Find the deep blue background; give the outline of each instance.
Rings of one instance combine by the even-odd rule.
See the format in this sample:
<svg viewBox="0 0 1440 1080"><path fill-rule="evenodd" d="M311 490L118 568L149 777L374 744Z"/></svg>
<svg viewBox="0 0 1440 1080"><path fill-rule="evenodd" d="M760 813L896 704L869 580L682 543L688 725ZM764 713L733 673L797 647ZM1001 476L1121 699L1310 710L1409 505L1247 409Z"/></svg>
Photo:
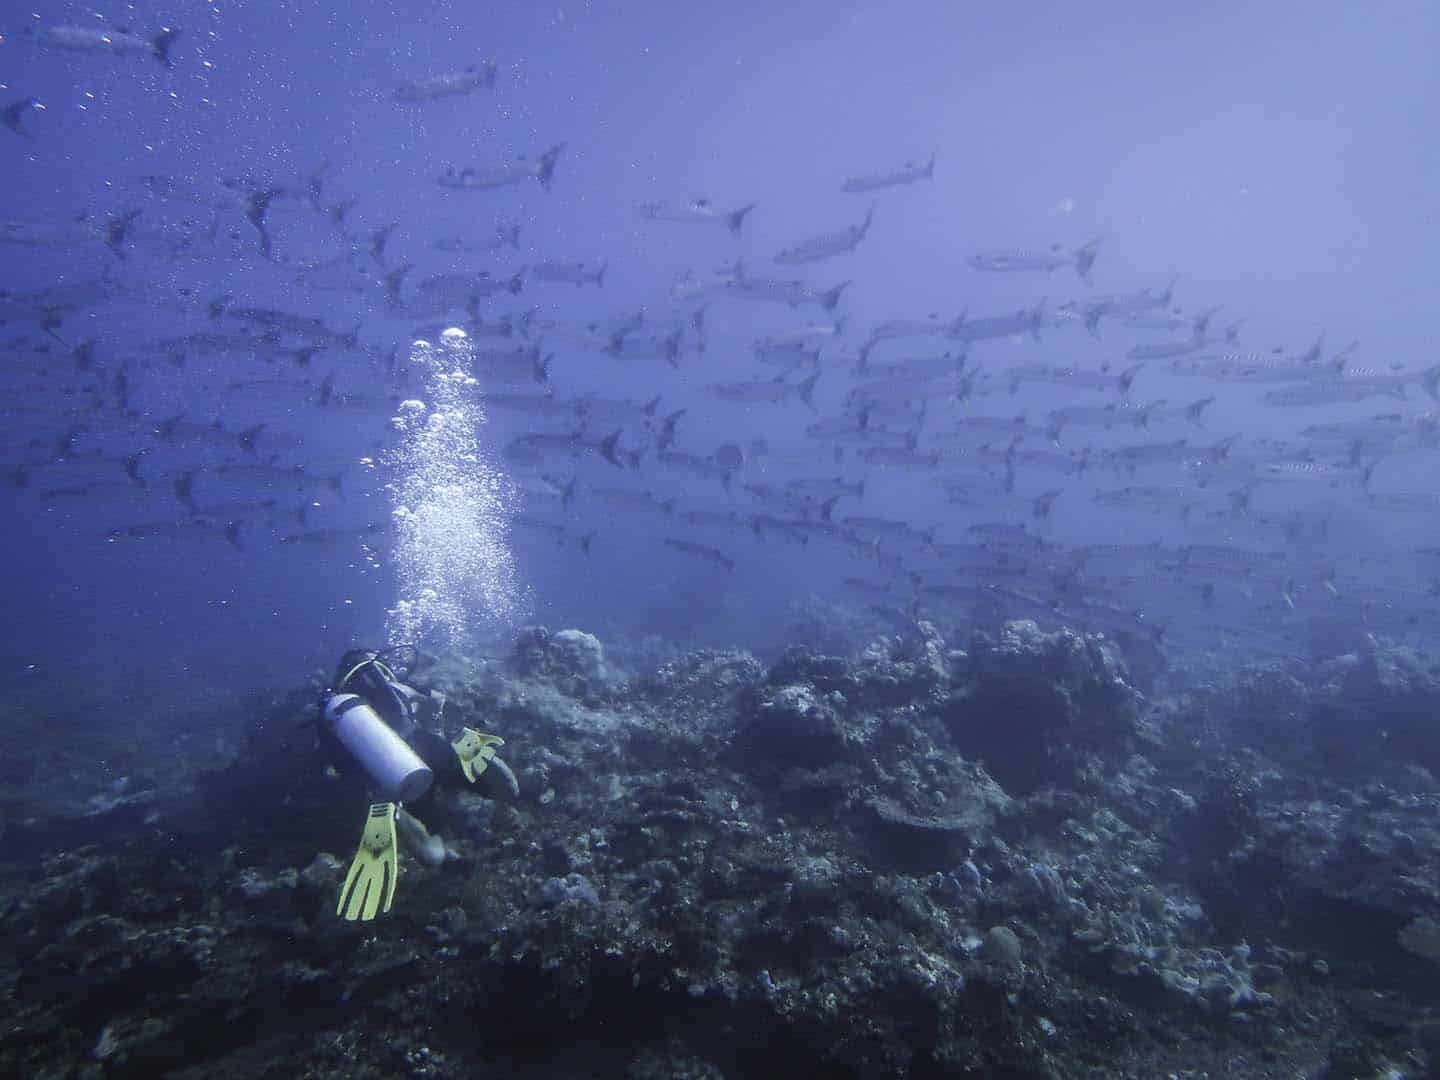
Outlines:
<svg viewBox="0 0 1440 1080"><path fill-rule="evenodd" d="M603 292L533 284L508 307L578 321L646 307L654 323L668 318L670 282L742 255L760 270L780 248L861 218L870 197L841 194L844 177L936 153L934 181L880 193L874 228L860 249L805 274L818 287L853 279L841 305L853 345L872 324L898 316L986 314L1086 295L1072 274L984 276L963 263L976 250L1103 241L1094 284L1102 292L1162 285L1174 273L1187 310L1223 303L1226 317L1245 315L1245 347L1302 349L1323 330L1331 351L1358 338L1364 364L1425 367L1433 358L1440 143L1434 124L1440 16L1431 4L1386 4L1383 17L1348 4L1221 4L1187 10L1142 3L980 5L348 4L342 8L234 2L104 10L107 19L145 33L180 26L173 73L150 59L42 51L19 34L30 12L7 13L0 62L5 100L33 94L46 106L26 119L32 140L0 132L5 218L56 220L142 208L141 229L180 215L145 198L139 180L153 174L207 183L244 173L283 181L328 161L324 202L353 197L352 232L398 221L390 261L510 271L539 256L597 258L611 265ZM110 528L179 513L92 500L49 508L31 492L7 490L5 664L60 683L117 682L149 708L187 710L259 687L285 687L356 640L376 640L393 593L382 551L371 567L357 542L280 547L257 536L240 552L212 539L110 546ZM352 461L385 442L385 413L324 414L297 395L236 399L223 391L229 375L198 360L171 371L146 345L210 324L179 292L287 307L351 327L378 353L405 343L416 320L387 315L378 298L297 293L293 276L255 258L250 229L233 211L222 216L221 253L172 263L140 250L120 264L98 245L42 251L3 248L0 287L19 290L111 273L113 298L63 333L97 336L109 372L131 358L142 409L304 433L305 448L284 458L321 470ZM617 516L580 504L581 530L600 527L592 558L516 533L533 615L548 622L766 645L783 637L785 603L848 572L845 558L687 532L652 516ZM552 382L563 396L591 391L688 408L677 447L708 455L720 442L800 444L811 416L799 407L731 407L703 395L706 383L751 377L750 340L812 316L723 300L709 310L709 349L677 369L559 347ZM490 165L567 141L551 195L531 185L494 193L447 192L433 182L447 165ZM994 370L1011 360L1116 364L1134 337L1055 331L1042 343L986 343L971 358ZM1322 419L1387 412L1387 403L1285 414L1255 406L1243 391L1226 391L1203 438L1276 435ZM1061 497L1050 529L1077 541L1186 536L1186 526L1147 517L1117 521L1093 512L1086 482ZM1370 519L1335 534L1313 560L1335 564L1433 539L1433 520ZM884 513L942 526L1025 517L1023 507L960 517L928 500L925 480L901 475L852 513ZM500 64L496 90L416 106L390 99L397 84L493 57ZM637 203L700 196L727 207L756 203L742 233L641 221ZM450 263L424 247L435 234L491 230L498 217L522 222L522 250ZM316 508L311 524L350 526L386 519L385 495L352 466L346 499ZM281 253L294 260L335 250L335 238L293 203L274 211ZM716 543L742 564L727 580L658 545L663 534ZM1382 464L1376 487L1412 490L1433 476L1433 454ZM975 405L975 412L1039 414L1074 395L1052 389ZM1209 391L1142 373L1134 398L1184 403ZM360 360L321 356L311 379L334 369L353 392L381 391ZM690 493L691 481L649 467L633 482L664 495ZM818 385L822 414L835 414L849 381L836 367ZM1375 568L1375 581L1423 583L1428 569L1394 562ZM58 4L38 10L45 22L97 23L86 8ZM750 506L705 484L687 505ZM585 465L584 479L627 482L603 464ZM38 420L10 416L9 446ZM495 419L496 447L525 421ZM206 461L179 450L157 472ZM1055 485L1054 478L1023 478L1029 495Z"/></svg>

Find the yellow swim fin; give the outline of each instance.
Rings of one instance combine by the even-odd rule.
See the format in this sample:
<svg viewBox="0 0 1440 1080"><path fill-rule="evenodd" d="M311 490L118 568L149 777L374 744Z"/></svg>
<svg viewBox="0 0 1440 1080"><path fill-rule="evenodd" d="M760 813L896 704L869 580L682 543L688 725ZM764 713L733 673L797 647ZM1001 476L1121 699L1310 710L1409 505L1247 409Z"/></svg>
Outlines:
<svg viewBox="0 0 1440 1080"><path fill-rule="evenodd" d="M473 783L486 771L498 748L505 745L503 738L479 732L466 727L459 738L452 745L459 759L462 770L468 781Z"/></svg>
<svg viewBox="0 0 1440 1080"><path fill-rule="evenodd" d="M360 844L341 890L336 913L351 921L371 921L380 911L389 912L392 906L398 869L398 851L396 839L396 803L373 803L369 809Z"/></svg>

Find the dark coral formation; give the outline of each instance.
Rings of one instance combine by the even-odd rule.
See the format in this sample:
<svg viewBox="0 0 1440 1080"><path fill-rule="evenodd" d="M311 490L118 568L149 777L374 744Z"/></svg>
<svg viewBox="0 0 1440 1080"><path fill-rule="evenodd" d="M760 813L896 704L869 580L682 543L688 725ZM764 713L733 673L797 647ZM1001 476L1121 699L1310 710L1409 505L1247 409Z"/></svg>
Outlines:
<svg viewBox="0 0 1440 1080"><path fill-rule="evenodd" d="M358 827L356 796L323 779L306 722L311 687L275 707L234 763L139 801L95 805L87 816L9 825L3 933L8 959L0 1060L6 1075L61 1077L869 1076L1052 1078L1130 1076L1419 1076L1435 1053L1440 981L1440 799L1428 768L1440 746L1440 685L1413 655L1340 658L1310 677L1256 670L1161 701L1137 692L1115 647L1096 637L1013 624L955 651L923 624L915 636L878 641L851 658L792 648L767 669L745 652L695 652L631 683L616 682L598 641L577 632L525 631L504 669L440 662L426 673L468 721L502 734L524 790L517 805L495 805L464 791L439 808L433 821L456 857L436 871L407 860L393 915L361 926L334 917L335 892Z"/></svg>

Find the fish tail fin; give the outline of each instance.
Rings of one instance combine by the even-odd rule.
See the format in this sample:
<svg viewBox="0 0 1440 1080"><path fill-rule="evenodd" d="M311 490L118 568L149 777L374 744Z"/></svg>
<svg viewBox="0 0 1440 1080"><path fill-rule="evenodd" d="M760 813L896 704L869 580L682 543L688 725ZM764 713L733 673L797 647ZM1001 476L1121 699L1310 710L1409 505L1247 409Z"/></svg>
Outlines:
<svg viewBox="0 0 1440 1080"><path fill-rule="evenodd" d="M93 364L97 338L87 338L76 344L72 351L72 355L77 370L88 370Z"/></svg>
<svg viewBox="0 0 1440 1080"><path fill-rule="evenodd" d="M682 333L682 329L676 329L670 336L665 339L664 348L665 359L671 367L678 369L679 365L678 359L680 354L680 344Z"/></svg>
<svg viewBox="0 0 1440 1080"><path fill-rule="evenodd" d="M142 487L147 486L147 482L140 474L140 468L148 450L142 449L126 458L124 468L126 474L132 482Z"/></svg>
<svg viewBox="0 0 1440 1080"><path fill-rule="evenodd" d="M726 220L727 226L731 232L738 235L741 231L743 221L750 211L754 209L755 204L749 204L726 215Z"/></svg>
<svg viewBox="0 0 1440 1080"><path fill-rule="evenodd" d="M554 352L546 354L542 359L537 358L534 367L534 371L535 381L544 384L548 386L550 367L556 355Z"/></svg>
<svg viewBox="0 0 1440 1080"><path fill-rule="evenodd" d="M803 381L798 386L799 396L804 403L813 410L815 407L813 399L813 392L820 373L816 372Z"/></svg>
<svg viewBox="0 0 1440 1080"><path fill-rule="evenodd" d="M1252 482L1230 493L1233 512L1238 516L1247 516L1249 510L1252 494L1256 484Z"/></svg>
<svg viewBox="0 0 1440 1080"><path fill-rule="evenodd" d="M1222 310L1221 306L1214 306L1199 313L1192 319L1192 338L1198 342L1204 339L1208 330L1210 321Z"/></svg>
<svg viewBox="0 0 1440 1080"><path fill-rule="evenodd" d="M141 214L140 209L113 216L107 222L105 230L105 245L118 259L126 259L124 245L130 229L134 222Z"/></svg>
<svg viewBox="0 0 1440 1080"><path fill-rule="evenodd" d="M1042 297L1028 314L1028 319L1031 333L1036 342L1040 341L1040 332L1043 324L1046 307L1046 298Z"/></svg>
<svg viewBox="0 0 1440 1080"><path fill-rule="evenodd" d="M369 252L373 260L382 267L385 262L385 250L391 233L396 226L393 222L372 232Z"/></svg>
<svg viewBox="0 0 1440 1080"><path fill-rule="evenodd" d="M169 69L173 70L174 64L170 51L179 32L178 28L165 28L151 42L151 49L156 58Z"/></svg>
<svg viewBox="0 0 1440 1080"><path fill-rule="evenodd" d="M928 161L924 176L926 179L933 179L936 153L933 150Z"/></svg>
<svg viewBox="0 0 1440 1080"><path fill-rule="evenodd" d="M1148 430L1150 419L1153 413L1163 407L1166 403L1166 399L1159 399L1145 406L1141 409L1137 418L1137 422L1140 427Z"/></svg>
<svg viewBox="0 0 1440 1080"><path fill-rule="evenodd" d="M237 550L244 550L241 540L241 532L244 522L240 520L230 521L226 526L225 531L226 540Z"/></svg>
<svg viewBox="0 0 1440 1080"><path fill-rule="evenodd" d="M174 482L174 491L177 501L188 507L193 512L196 508L193 493L194 470L190 470L177 475Z"/></svg>
<svg viewBox="0 0 1440 1080"><path fill-rule="evenodd" d="M1119 387L1122 398L1128 398L1131 387L1135 376L1144 366L1144 362L1142 361L1120 373L1119 378Z"/></svg>
<svg viewBox="0 0 1440 1080"><path fill-rule="evenodd" d="M1368 495L1373 475L1377 462L1372 462L1363 468L1361 478L1361 487Z"/></svg>
<svg viewBox="0 0 1440 1080"><path fill-rule="evenodd" d="M1201 417L1204 410L1216 400L1212 395L1198 400L1185 407L1185 416L1187 421L1197 426L1204 427Z"/></svg>
<svg viewBox="0 0 1440 1080"><path fill-rule="evenodd" d="M507 287L509 292L514 295L518 295L523 291L524 285L524 270L516 272L511 278Z"/></svg>
<svg viewBox="0 0 1440 1080"><path fill-rule="evenodd" d="M1035 518L1048 519L1055 500L1063 493L1063 489L1055 489L1044 492L1032 500L1032 513Z"/></svg>
<svg viewBox="0 0 1440 1080"><path fill-rule="evenodd" d="M550 192L554 173L559 157L567 145L564 141L552 147L541 155L536 175L544 191Z"/></svg>
<svg viewBox="0 0 1440 1080"><path fill-rule="evenodd" d="M1086 244L1076 250L1074 254L1074 265L1078 276L1088 284L1091 280L1091 271L1097 257L1100 238L1096 237Z"/></svg>
<svg viewBox="0 0 1440 1080"><path fill-rule="evenodd" d="M577 544L582 552L588 557L591 551L591 547L598 532L598 530L581 535L577 539Z"/></svg>
<svg viewBox="0 0 1440 1080"><path fill-rule="evenodd" d="M861 374L868 372L869 360L869 355L877 343L874 338L862 344L858 352L857 363L855 371Z"/></svg>
<svg viewBox="0 0 1440 1080"><path fill-rule="evenodd" d="M608 263L602 263L598 270L595 278L597 286L603 288L608 267Z"/></svg>
<svg viewBox="0 0 1440 1080"><path fill-rule="evenodd" d="M851 282L847 281L841 283L823 294L823 304L825 311L834 310L838 303L841 295Z"/></svg>
<svg viewBox="0 0 1440 1080"><path fill-rule="evenodd" d="M618 429L602 440L600 447L602 456L610 463L618 468L624 468L618 456L618 444L622 431Z"/></svg>
<svg viewBox="0 0 1440 1080"><path fill-rule="evenodd" d="M1432 399L1440 400L1440 364L1429 367L1422 375L1422 384L1426 392Z"/></svg>
<svg viewBox="0 0 1440 1080"><path fill-rule="evenodd" d="M578 478L578 472L561 489L561 499L562 509L567 509L575 494Z"/></svg>

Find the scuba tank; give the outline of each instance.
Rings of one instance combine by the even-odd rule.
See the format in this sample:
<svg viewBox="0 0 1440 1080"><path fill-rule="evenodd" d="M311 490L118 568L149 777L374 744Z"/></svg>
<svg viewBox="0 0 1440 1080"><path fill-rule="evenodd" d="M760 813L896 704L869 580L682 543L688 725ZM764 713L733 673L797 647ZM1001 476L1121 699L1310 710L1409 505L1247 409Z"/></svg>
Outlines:
<svg viewBox="0 0 1440 1080"><path fill-rule="evenodd" d="M335 689L322 700L321 721L367 773L383 801L410 802L423 796L433 783L434 773L398 732L397 727L408 733L414 725L409 698L416 692L398 682L376 652L354 650L342 658Z"/></svg>

